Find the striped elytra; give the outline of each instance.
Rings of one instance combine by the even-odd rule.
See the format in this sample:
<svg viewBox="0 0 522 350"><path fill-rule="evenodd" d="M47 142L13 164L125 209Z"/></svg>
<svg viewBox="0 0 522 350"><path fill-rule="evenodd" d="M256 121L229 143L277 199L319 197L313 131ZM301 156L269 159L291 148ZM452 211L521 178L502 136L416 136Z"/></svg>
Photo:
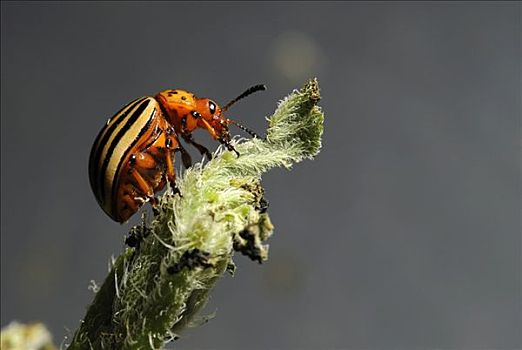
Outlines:
<svg viewBox="0 0 522 350"><path fill-rule="evenodd" d="M91 186L98 202L105 212L115 221L124 222L141 206L137 201L146 201L149 190L144 191L139 186L136 179L129 172L132 161L131 156L144 152L148 153L159 150L149 149L150 145L156 141L164 130L160 128L161 124L165 127L165 123L161 123L161 112L158 103L152 98L147 97L134 100L113 116L101 131L95 141L91 152L89 164L89 174ZM159 160L152 169L143 169L142 177L147 177L152 188L158 191L157 174L164 171ZM131 202L125 196L132 196Z"/></svg>
<svg viewBox="0 0 522 350"><path fill-rule="evenodd" d="M176 193L174 160L176 152L180 152L185 167L191 166L191 157L181 144L178 137L197 148L199 152L209 158L212 156L208 149L193 140L192 133L195 129L200 128L207 130L213 138L223 144L231 151L236 151L230 143L229 124L236 125L252 135L257 136L251 130L223 116L223 112L238 100L256 91L264 90L264 86L258 85L249 89L222 108L210 99L197 97L192 93L178 89L165 90L152 97L140 97L127 104L108 120L97 136L91 150L89 160L89 179L92 190L100 206L110 218L121 223L125 222L146 202L150 201L155 208L156 202L155 194L163 189L168 181Z"/></svg>

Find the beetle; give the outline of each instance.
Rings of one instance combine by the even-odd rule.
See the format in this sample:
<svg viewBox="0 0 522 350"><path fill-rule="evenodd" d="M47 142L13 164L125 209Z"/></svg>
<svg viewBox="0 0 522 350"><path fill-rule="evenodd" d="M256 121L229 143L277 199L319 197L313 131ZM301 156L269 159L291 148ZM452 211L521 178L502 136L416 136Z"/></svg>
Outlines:
<svg viewBox="0 0 522 350"><path fill-rule="evenodd" d="M89 177L91 188L99 204L106 214L117 222L124 223L146 202L150 201L154 209L158 203L155 196L169 182L175 193L181 194L176 187L174 161L176 152L180 152L185 169L191 166L192 159L180 142L180 137L186 142L196 147L201 154L211 160L211 154L208 149L194 140L191 133L198 128L208 131L211 137L239 155L231 143L229 125L234 125L255 137L259 137L256 133L236 121L227 118L223 115L235 102L257 91L266 90L265 85L254 85L222 107L209 98L200 98L190 92L179 89L170 89L159 92L154 97L146 96L137 98L126 105L107 121L94 141L89 158Z"/></svg>

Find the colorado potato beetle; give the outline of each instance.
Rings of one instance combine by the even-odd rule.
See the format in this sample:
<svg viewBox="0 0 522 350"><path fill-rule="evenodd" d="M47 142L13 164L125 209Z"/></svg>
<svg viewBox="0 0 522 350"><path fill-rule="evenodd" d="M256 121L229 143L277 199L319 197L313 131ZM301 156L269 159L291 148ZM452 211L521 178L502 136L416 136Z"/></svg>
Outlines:
<svg viewBox="0 0 522 350"><path fill-rule="evenodd" d="M145 202L150 201L154 208L156 204L155 194L163 189L168 181L176 192L174 161L175 153L180 152L183 163L186 168L190 167L192 162L191 157L181 144L178 137L197 148L200 153L210 159L212 155L207 148L193 140L192 133L195 129L200 128L207 130L213 139L218 141L229 150L239 154L231 144L229 129L230 124L237 126L251 135L257 137L253 131L233 120L227 118L223 115L235 102L255 92L267 89L264 85L255 85L222 107L209 98L199 98L192 93L179 89L172 89L161 91L153 97L140 97L130 102L107 121L95 140L90 153L89 162L89 178L91 187L99 204L108 216L120 223L126 222Z"/></svg>

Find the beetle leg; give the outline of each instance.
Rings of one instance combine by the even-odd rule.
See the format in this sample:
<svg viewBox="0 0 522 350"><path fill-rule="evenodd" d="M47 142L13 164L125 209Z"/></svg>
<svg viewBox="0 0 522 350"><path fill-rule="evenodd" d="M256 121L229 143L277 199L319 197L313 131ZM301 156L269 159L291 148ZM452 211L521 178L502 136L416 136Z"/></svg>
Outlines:
<svg viewBox="0 0 522 350"><path fill-rule="evenodd" d="M231 144L227 143L225 144L228 150L231 151L235 152L238 158L239 156L240 158L240 154Z"/></svg>
<svg viewBox="0 0 522 350"><path fill-rule="evenodd" d="M189 166L191 165L191 161L190 156L186 151L180 144L175 134L171 129L167 129L165 143L164 147L166 160L166 177L172 188L174 194L178 194L182 197L181 193L175 182L176 177L175 173L174 162L175 151L180 151L182 155L182 159L185 167L187 165L186 162L190 162Z"/></svg>
<svg viewBox="0 0 522 350"><path fill-rule="evenodd" d="M145 197L150 198L154 197L154 195L153 188L149 184L143 177L138 170L133 167L131 167L129 171L137 186L137 188Z"/></svg>
<svg viewBox="0 0 522 350"><path fill-rule="evenodd" d="M130 194L126 193L121 197L126 207L130 208L130 210L135 211L137 211L138 207L137 209L136 201L132 198Z"/></svg>
<svg viewBox="0 0 522 350"><path fill-rule="evenodd" d="M224 144L227 149L227 150L235 152L238 158L240 155L240 154L232 145L229 141L223 138L221 138L220 141L223 145Z"/></svg>
<svg viewBox="0 0 522 350"><path fill-rule="evenodd" d="M175 184L175 172L173 159L173 155L170 149L166 149L166 173L167 179L171 185Z"/></svg>
<svg viewBox="0 0 522 350"><path fill-rule="evenodd" d="M174 150L167 148L166 151L166 177L169 182L174 194L179 194L181 198L183 196L182 195L178 187L177 187L175 179L176 179L174 164Z"/></svg>
<svg viewBox="0 0 522 350"><path fill-rule="evenodd" d="M156 168L158 164L155 157L149 152L145 151L132 155L130 161L130 172L135 181L137 185L137 189L146 199L137 197L138 201L140 199L144 202L147 198L151 204L153 211L154 215L158 215L158 202L154 194L154 185L151 185L146 179L143 174L147 174L147 172L151 170Z"/></svg>
<svg viewBox="0 0 522 350"><path fill-rule="evenodd" d="M206 156L208 160L211 160L212 159L212 155L208 149L204 146L200 144L193 140L192 134L183 134L182 136L185 141L190 144L197 148L200 153L202 156Z"/></svg>
<svg viewBox="0 0 522 350"><path fill-rule="evenodd" d="M151 152L155 161L160 163L162 168L161 183L155 186L153 190L163 188L165 180L169 182L172 188L174 193L178 193L181 195L179 190L176 185L175 181L176 175L175 176L174 159L175 151L179 151L182 152L182 156L186 160L186 156L190 159L190 155L184 156L183 155L183 150L181 150L179 142L173 128L163 125L162 133L154 143L149 147L148 152ZM154 208L157 204L157 200L152 198L151 203Z"/></svg>
<svg viewBox="0 0 522 350"><path fill-rule="evenodd" d="M159 213L158 204L159 204L157 199L154 195L154 192L152 186L150 186L139 172L135 168L131 168L131 174L136 182L138 191L140 191L144 195L146 199L139 197L134 199L140 199L145 202L147 198L151 205L154 214L156 217Z"/></svg>
<svg viewBox="0 0 522 350"><path fill-rule="evenodd" d="M192 159L190 155L186 150L180 143L179 145L179 151L180 151L183 164L183 166L187 169L191 167L192 163Z"/></svg>
<svg viewBox="0 0 522 350"><path fill-rule="evenodd" d="M147 152L141 152L132 155L129 162L130 162L131 168L135 168L147 170L155 168L157 164L156 160L154 156Z"/></svg>
<svg viewBox="0 0 522 350"><path fill-rule="evenodd" d="M192 160L190 155L177 139L175 131L172 127L168 127L165 131L166 138L164 144L161 146L167 149L174 149L180 152L183 164L187 170L192 164ZM166 156L170 157L171 155Z"/></svg>
<svg viewBox="0 0 522 350"><path fill-rule="evenodd" d="M188 132L187 129L187 115L184 115L181 119L181 133L184 134Z"/></svg>

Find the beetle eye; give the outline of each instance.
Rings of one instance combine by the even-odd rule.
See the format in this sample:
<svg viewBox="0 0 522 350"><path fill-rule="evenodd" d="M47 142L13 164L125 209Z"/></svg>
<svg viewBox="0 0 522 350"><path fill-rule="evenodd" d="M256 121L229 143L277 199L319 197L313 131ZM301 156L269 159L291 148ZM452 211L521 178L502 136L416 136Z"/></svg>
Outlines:
<svg viewBox="0 0 522 350"><path fill-rule="evenodd" d="M214 102L210 101L209 102L209 109L211 114L214 114L216 110L216 106Z"/></svg>

